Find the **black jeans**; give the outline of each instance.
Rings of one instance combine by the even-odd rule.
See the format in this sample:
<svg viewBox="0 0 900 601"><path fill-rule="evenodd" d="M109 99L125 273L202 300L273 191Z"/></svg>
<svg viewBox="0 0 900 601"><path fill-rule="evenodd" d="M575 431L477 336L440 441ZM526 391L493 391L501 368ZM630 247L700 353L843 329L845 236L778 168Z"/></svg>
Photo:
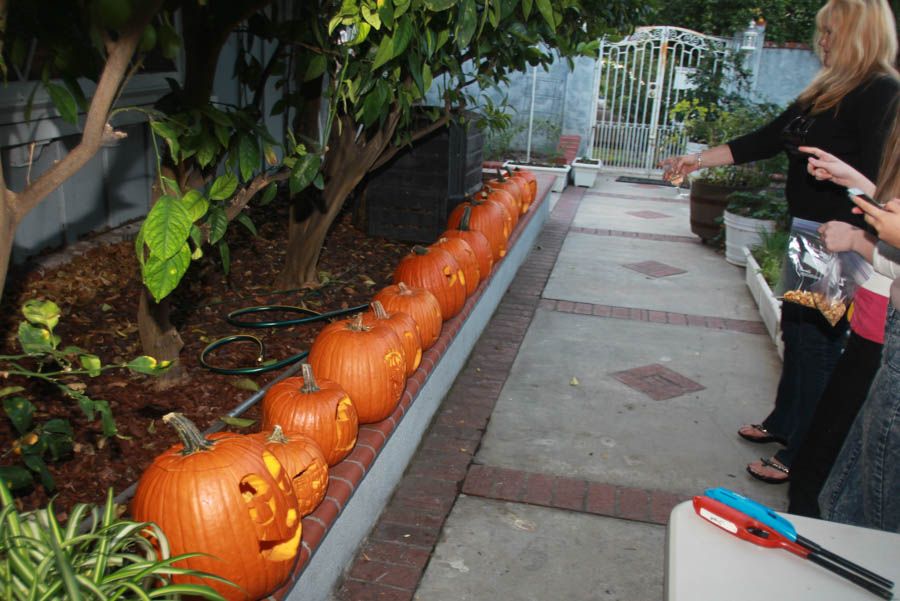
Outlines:
<svg viewBox="0 0 900 601"><path fill-rule="evenodd" d="M795 454L806 433L826 383L846 343L848 326L847 320L843 318L833 327L818 310L790 302L782 302L781 322L784 354L783 368L776 395L775 407L762 424L765 429L789 441L787 446L776 453L775 458L785 466L790 467Z"/></svg>
<svg viewBox="0 0 900 601"><path fill-rule="evenodd" d="M818 404L806 435L799 447L791 465L788 512L816 518L820 517L818 497L822 487L829 474L857 413L867 397L871 383L881 363L882 345L851 333L845 349L834 368Z"/></svg>

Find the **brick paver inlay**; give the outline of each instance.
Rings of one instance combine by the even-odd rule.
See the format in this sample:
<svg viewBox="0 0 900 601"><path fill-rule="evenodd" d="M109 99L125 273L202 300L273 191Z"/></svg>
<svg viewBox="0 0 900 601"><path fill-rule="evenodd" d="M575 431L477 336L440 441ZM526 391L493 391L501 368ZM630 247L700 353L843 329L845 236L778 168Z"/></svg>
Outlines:
<svg viewBox="0 0 900 601"><path fill-rule="evenodd" d="M624 264L623 267L630 269L651 277L656 278L686 273L688 271L656 261L645 261L638 263Z"/></svg>
<svg viewBox="0 0 900 601"><path fill-rule="evenodd" d="M628 386L645 394L655 400L664 400L705 389L705 387L659 364L653 364L619 372L610 375Z"/></svg>
<svg viewBox="0 0 900 601"><path fill-rule="evenodd" d="M669 218L673 216L669 215L655 211L649 210L642 210L640 211L629 211L625 213L637 217L647 219L656 219Z"/></svg>

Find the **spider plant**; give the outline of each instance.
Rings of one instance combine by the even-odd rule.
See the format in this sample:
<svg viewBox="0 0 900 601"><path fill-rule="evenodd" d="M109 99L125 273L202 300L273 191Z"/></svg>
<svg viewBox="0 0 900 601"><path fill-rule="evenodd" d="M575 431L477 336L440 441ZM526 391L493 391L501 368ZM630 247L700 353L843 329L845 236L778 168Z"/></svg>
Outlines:
<svg viewBox="0 0 900 601"><path fill-rule="evenodd" d="M231 584L220 577L173 566L177 561L199 554L185 554L171 558L167 538L156 524L136 522L118 518L111 488L102 511L95 505L77 504L63 526L54 514L51 501L46 508L20 514L6 484L0 480L0 599L7 601L152 601L178 600L183 595L218 601L225 601L224 597L206 584L174 583L171 578L177 575L212 579Z"/></svg>

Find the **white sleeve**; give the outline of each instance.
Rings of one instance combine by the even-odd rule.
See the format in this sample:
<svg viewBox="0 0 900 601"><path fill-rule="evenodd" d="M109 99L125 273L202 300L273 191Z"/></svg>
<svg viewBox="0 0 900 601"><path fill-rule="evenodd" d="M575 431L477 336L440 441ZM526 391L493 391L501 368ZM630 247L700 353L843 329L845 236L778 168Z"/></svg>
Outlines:
<svg viewBox="0 0 900 601"><path fill-rule="evenodd" d="M900 249L892 246L880 240L876 245L873 254L872 264L875 271L889 278L895 279L900 276Z"/></svg>

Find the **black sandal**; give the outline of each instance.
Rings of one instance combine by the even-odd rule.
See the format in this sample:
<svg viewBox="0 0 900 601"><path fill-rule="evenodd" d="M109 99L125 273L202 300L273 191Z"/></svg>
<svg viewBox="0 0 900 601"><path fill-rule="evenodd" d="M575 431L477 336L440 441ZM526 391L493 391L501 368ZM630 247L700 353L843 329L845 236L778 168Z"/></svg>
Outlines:
<svg viewBox="0 0 900 601"><path fill-rule="evenodd" d="M781 444L786 444L785 439L777 435L771 433L760 424L751 424L748 426L764 434L764 436L754 437L755 436L750 436L738 430L738 435L746 440L755 443L764 443L777 442Z"/></svg>
<svg viewBox="0 0 900 601"><path fill-rule="evenodd" d="M783 473L787 476L783 478L775 478L757 473L752 470L749 465L746 467L748 473L755 478L761 481L771 484L779 484L787 482L790 480L790 472L789 468L779 463L775 460L761 457L760 460L765 467L770 467Z"/></svg>

